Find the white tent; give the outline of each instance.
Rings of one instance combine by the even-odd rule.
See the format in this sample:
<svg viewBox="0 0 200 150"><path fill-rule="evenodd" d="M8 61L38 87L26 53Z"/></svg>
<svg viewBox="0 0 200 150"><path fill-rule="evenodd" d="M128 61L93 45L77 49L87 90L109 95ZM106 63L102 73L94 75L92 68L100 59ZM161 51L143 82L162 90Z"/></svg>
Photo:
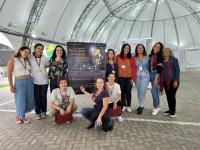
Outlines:
<svg viewBox="0 0 200 150"><path fill-rule="evenodd" d="M128 39L152 38L153 42L162 41L166 47L169 47L176 51L185 51L186 61L186 66L190 68L195 64L195 68L200 68L200 62L196 61L200 56L200 0L13 0L0 0L0 31L6 33L15 48L18 48L21 44L27 40L24 36L28 36L30 38L39 38L43 40L65 44L70 41L89 42L97 42L106 43L108 48L113 48L118 52L120 49L121 40Z"/></svg>

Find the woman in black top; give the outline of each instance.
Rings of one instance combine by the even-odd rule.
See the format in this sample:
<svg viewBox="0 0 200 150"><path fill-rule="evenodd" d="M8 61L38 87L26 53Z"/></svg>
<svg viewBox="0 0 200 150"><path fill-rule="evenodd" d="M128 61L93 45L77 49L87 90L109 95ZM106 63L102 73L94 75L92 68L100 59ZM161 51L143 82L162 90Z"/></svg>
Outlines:
<svg viewBox="0 0 200 150"><path fill-rule="evenodd" d="M115 82L119 81L118 80L118 68L115 57L115 51L112 49L108 49L107 53L106 54L106 66L105 77L106 81L109 79L107 79L110 73L113 73L115 76Z"/></svg>

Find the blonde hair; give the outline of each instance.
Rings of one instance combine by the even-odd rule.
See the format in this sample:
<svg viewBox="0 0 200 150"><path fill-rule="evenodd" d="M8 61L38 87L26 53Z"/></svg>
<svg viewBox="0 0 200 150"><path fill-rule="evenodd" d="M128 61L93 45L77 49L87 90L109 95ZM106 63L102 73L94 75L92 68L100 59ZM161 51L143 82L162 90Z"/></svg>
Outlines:
<svg viewBox="0 0 200 150"><path fill-rule="evenodd" d="M173 55L173 51L169 48L167 47L165 48L164 48L162 53L163 57L163 61L164 59L165 61L164 52L166 50L170 52L170 57L174 56Z"/></svg>

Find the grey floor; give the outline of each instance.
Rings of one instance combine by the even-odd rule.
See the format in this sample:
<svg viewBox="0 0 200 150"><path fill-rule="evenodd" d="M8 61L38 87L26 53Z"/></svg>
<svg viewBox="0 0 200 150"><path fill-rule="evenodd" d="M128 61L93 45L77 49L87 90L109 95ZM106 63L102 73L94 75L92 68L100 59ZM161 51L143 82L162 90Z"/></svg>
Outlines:
<svg viewBox="0 0 200 150"><path fill-rule="evenodd" d="M171 118L162 114L163 111L167 110L166 95L161 96L161 112L156 116L151 116L152 106L152 98L149 90L147 91L145 109L143 114L139 116L137 115L135 110L137 107L137 97L135 87L132 91L133 98L132 103L133 113L128 113L126 112L122 115L125 121L121 123L115 120L114 129L113 131L108 133L96 131L94 129L88 130L85 128L89 123L83 118L82 118L79 112L82 107L91 105L90 99L82 95L78 95L76 102L79 106L79 108L75 115L73 124L55 125L53 118L49 117L39 121L34 119L34 113L28 114L32 122L28 124L15 125L15 108L13 96L9 91L9 88L1 88L0 91L0 150L26 150L30 149L35 150L113 150L117 149L136 150L186 150L199 150L200 148L200 72L189 72L181 73L181 83L177 95L177 118ZM1 79L0 82L4 82Z"/></svg>

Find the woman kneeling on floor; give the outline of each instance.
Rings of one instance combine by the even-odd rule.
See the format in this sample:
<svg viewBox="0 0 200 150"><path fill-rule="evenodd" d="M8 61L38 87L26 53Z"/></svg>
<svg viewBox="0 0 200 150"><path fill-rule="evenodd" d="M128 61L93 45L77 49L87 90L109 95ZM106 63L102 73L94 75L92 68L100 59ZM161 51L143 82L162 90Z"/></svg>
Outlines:
<svg viewBox="0 0 200 150"><path fill-rule="evenodd" d="M81 91L88 96L92 98L93 102L93 107L86 107L81 110L81 114L88 120L90 121L90 125L86 128L89 129L90 129L94 127L98 130L102 130L107 131L112 130L113 126L113 121L111 120L108 112L109 96L108 92L105 89L105 82L103 78L98 77L96 80L96 87L93 93L91 93L87 92L83 86L80 87Z"/></svg>
<svg viewBox="0 0 200 150"><path fill-rule="evenodd" d="M77 109L77 105L75 103L75 93L72 87L68 87L67 84L67 79L63 77L60 77L58 81L58 84L59 88L57 88L52 91L51 104L51 114L56 117L55 122L57 123L56 119L59 117L61 119L66 121L66 123L72 123L72 113L76 111ZM62 120L61 122L63 122Z"/></svg>
<svg viewBox="0 0 200 150"><path fill-rule="evenodd" d="M122 106L121 105L121 92L120 85L115 82L115 74L111 73L108 76L108 82L106 84L106 88L109 94L109 106L108 104L109 109L111 109L116 110L118 106L119 108L120 106L120 110ZM120 115L117 117L119 122L123 122L123 117L122 119L121 115Z"/></svg>

